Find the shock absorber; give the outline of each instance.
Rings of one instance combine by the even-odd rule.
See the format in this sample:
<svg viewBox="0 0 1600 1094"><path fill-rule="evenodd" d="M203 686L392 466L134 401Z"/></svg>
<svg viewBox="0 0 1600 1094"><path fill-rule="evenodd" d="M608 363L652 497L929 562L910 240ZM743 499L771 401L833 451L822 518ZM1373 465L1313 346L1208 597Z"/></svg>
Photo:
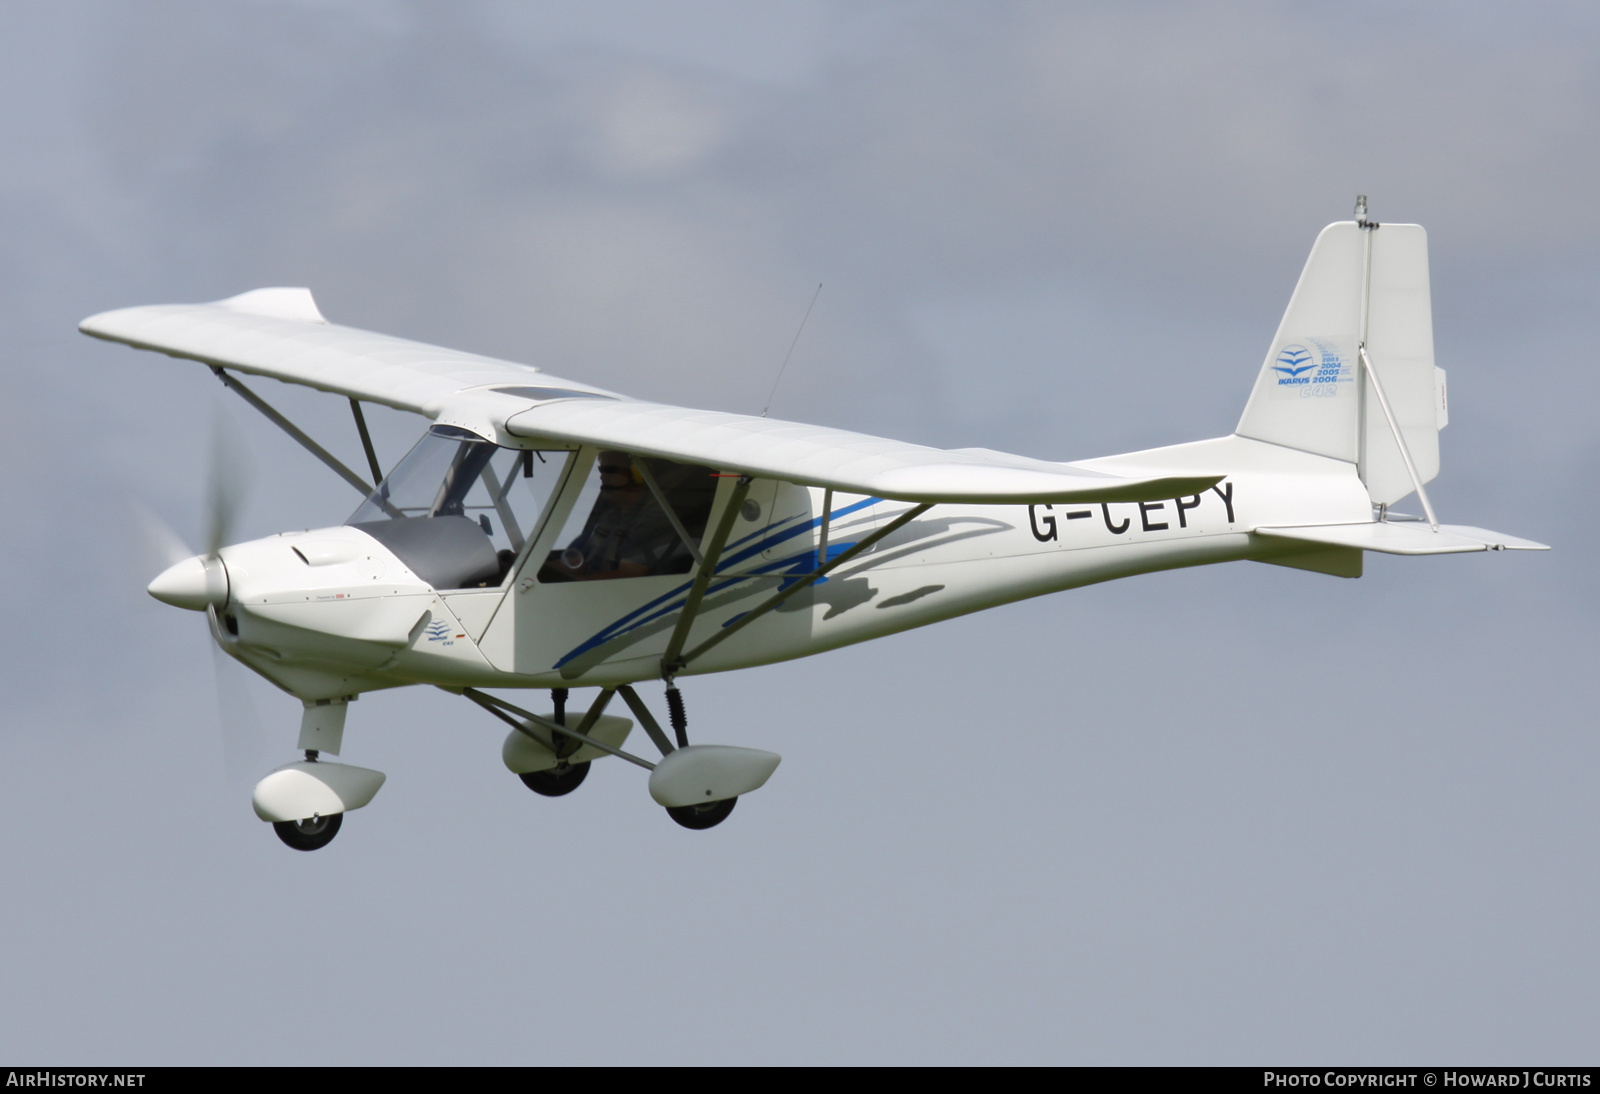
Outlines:
<svg viewBox="0 0 1600 1094"><path fill-rule="evenodd" d="M551 693L553 708L553 719L556 724L562 726L566 725L565 709L568 696L568 688L552 688ZM563 758L575 741L563 734L553 734L552 738L557 747L557 756Z"/></svg>
<svg viewBox="0 0 1600 1094"><path fill-rule="evenodd" d="M669 717L679 748L688 746L686 714L682 696L675 684L669 683L666 689L666 698L669 710Z"/></svg>

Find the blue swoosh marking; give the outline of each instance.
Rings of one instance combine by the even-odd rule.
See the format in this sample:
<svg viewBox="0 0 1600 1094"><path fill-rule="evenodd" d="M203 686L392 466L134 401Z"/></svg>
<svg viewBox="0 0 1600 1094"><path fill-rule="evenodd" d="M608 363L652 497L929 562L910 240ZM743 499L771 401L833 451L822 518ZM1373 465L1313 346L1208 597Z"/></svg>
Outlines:
<svg viewBox="0 0 1600 1094"><path fill-rule="evenodd" d="M738 546L758 537L764 537L758 544L726 556L717 568L719 573L763 551L771 545L800 534L808 529L820 526L821 518L816 518L808 525L797 523L781 534L768 536L771 527L745 536L730 546ZM691 580L650 601L615 621L597 635L608 637L621 632L616 630L636 617L679 595L686 596L693 583ZM836 519L881 501L877 498L869 498L833 512L832 518ZM765 570L757 570L750 573L761 573ZM830 548L830 557L836 552Z"/></svg>
<svg viewBox="0 0 1600 1094"><path fill-rule="evenodd" d="M682 608L693 583L691 579L620 617L557 661L553 667L558 669L589 650ZM780 543L820 527L823 518L816 517L807 522L794 517L795 524L776 534L768 534L772 526L745 536L730 546L749 545L731 555L725 555L715 571L719 574ZM815 551L807 551L720 581L714 578L705 591L707 597L747 577L764 575L789 566L792 572L803 563L807 567L796 574L796 581L814 568ZM883 499L872 497L833 511L829 522L878 503ZM828 553L830 558L854 544L850 543L830 544ZM780 589L787 587L789 583L780 584Z"/></svg>

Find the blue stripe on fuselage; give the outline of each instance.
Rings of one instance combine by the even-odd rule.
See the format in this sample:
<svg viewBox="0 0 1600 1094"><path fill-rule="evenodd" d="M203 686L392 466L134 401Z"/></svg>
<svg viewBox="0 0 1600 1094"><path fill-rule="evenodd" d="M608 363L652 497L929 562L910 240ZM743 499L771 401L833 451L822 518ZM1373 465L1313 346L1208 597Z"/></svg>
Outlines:
<svg viewBox="0 0 1600 1094"><path fill-rule="evenodd" d="M682 608L693 583L692 579L619 618L557 661L554 667L558 669L583 653ZM806 523L791 517L796 523L776 534L770 534L772 526L744 537L728 546L738 548L748 543L731 555L726 555L716 568L717 575L780 543L820 527L823 518L817 516ZM791 556L766 566L744 572L719 583L715 578L708 586L706 596L726 588L743 578L765 574L788 567L799 577L814 570L814 564L797 571L797 560L815 559L815 551ZM883 499L872 497L831 512L830 522L876 504ZM852 544L842 543L837 545L830 544L829 557L847 548ZM760 537L759 542L749 543Z"/></svg>

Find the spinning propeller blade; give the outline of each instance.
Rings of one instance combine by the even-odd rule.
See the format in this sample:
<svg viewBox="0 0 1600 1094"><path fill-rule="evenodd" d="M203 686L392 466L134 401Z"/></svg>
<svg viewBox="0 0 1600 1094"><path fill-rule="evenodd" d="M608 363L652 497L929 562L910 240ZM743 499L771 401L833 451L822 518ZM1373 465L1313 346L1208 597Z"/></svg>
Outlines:
<svg viewBox="0 0 1600 1094"><path fill-rule="evenodd" d="M207 473L204 519L204 557L209 565L220 565L219 551L231 542L244 508L251 480L250 461L237 429L219 401L214 406ZM225 778L230 784L254 780L267 758L263 727L249 693L249 673L226 650L219 639L213 642L213 663ZM208 612L213 629L219 625L215 607Z"/></svg>
<svg viewBox="0 0 1600 1094"><path fill-rule="evenodd" d="M204 557L208 559L216 558L221 548L228 543L242 509L250 478L249 464L246 454L224 412L219 405L213 417L210 458L208 462L205 520Z"/></svg>
<svg viewBox="0 0 1600 1094"><path fill-rule="evenodd" d="M128 503L135 532L140 581L149 581L149 575L163 571L196 554L186 541L149 507L131 498Z"/></svg>
<svg viewBox="0 0 1600 1094"><path fill-rule="evenodd" d="M148 593L163 602L190 610L203 611L212 606L226 603L229 591L227 571L219 552L229 541L241 512L249 477L247 460L219 405L213 423L205 502L203 555L189 555L171 565L147 585ZM159 537L169 542L177 539L170 532Z"/></svg>
<svg viewBox="0 0 1600 1094"><path fill-rule="evenodd" d="M218 711L218 721L225 777L229 785L257 779L269 756L263 727L250 696L248 673L219 645L213 643L213 661Z"/></svg>
<svg viewBox="0 0 1600 1094"><path fill-rule="evenodd" d="M129 501L141 582L151 571L165 576L185 562L202 573L221 569L219 550L228 543L243 509L250 477L248 455L229 428L225 414L219 405L213 418L203 519L205 554L198 558L192 546L149 507L137 501ZM269 757L264 730L249 692L249 675L215 639L212 648L221 756L228 785L254 780ZM216 610L202 598L185 606L205 610L214 628ZM152 593L161 583L160 576L152 584Z"/></svg>

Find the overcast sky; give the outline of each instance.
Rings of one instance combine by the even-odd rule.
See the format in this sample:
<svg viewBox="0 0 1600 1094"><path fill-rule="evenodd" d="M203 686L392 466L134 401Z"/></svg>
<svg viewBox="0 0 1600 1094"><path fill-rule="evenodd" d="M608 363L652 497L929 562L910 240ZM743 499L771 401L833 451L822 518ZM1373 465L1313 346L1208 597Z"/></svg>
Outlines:
<svg viewBox="0 0 1600 1094"><path fill-rule="evenodd" d="M1600 240L1600 15L1588 4L495 3L141 0L0 5L0 324L4 332L3 559L10 621L0 675L0 1057L54 1063L1592 1063L1600 1020L1595 571ZM369 695L352 709L342 759L387 771L389 783L324 852L292 853L250 812L250 784L294 753L298 703L233 671L218 684L203 622L148 600L130 501L197 539L216 384L199 366L87 340L74 324L112 306L216 299L262 285L309 285L330 320L534 363L556 374L675 403L759 412L816 284L825 286L772 405L772 414L945 446L984 446L1062 460L1229 433L1317 229L1348 214L1359 192L1380 220L1422 222L1430 232L1438 362L1451 376L1451 417L1433 497L1442 517L1553 543L1551 554L1369 559L1360 582L1248 563L1150 576L1041 599L799 662L684 683L695 739L774 749L786 758L772 781L713 832L679 830L649 799L639 771L606 761L571 798L538 799L499 763L500 724L431 688ZM242 537L344 521L354 493L240 404L226 409L255 471ZM263 390L354 462L360 453L342 401L267 384ZM374 422L386 463L416 439L422 422L385 411ZM241 730L256 751L246 767L223 759Z"/></svg>

